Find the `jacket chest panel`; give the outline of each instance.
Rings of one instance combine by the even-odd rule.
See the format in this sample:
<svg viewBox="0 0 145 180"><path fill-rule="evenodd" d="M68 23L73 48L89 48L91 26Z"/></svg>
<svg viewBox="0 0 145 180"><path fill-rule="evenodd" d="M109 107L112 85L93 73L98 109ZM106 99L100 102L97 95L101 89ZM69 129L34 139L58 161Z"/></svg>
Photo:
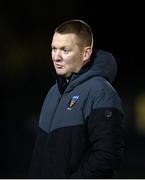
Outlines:
<svg viewBox="0 0 145 180"><path fill-rule="evenodd" d="M61 96L59 95L58 97L58 91L53 91L53 93L46 98L41 111L40 120L39 126L44 130L47 132L50 132L58 128L66 127L69 126L73 126L77 125L84 124L85 120L85 116L84 109L89 92L89 86L86 86L85 83L83 87L82 85L81 88L78 86L74 89L71 91L67 93L65 93Z"/></svg>
<svg viewBox="0 0 145 180"><path fill-rule="evenodd" d="M78 125L78 124L82 124L84 123L84 119L83 115L82 110L84 103L84 101L81 96L81 93L67 93L69 94L64 94L61 98L54 113L53 122L51 126L51 130L62 127Z"/></svg>

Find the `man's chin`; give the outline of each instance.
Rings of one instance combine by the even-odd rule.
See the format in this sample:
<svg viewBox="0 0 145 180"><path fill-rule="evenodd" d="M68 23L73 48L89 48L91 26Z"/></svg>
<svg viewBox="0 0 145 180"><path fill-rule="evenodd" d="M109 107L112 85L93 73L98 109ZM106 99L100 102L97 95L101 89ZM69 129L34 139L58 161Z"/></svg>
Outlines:
<svg viewBox="0 0 145 180"><path fill-rule="evenodd" d="M64 76L65 78L65 73L60 72L56 71L56 74L60 76Z"/></svg>

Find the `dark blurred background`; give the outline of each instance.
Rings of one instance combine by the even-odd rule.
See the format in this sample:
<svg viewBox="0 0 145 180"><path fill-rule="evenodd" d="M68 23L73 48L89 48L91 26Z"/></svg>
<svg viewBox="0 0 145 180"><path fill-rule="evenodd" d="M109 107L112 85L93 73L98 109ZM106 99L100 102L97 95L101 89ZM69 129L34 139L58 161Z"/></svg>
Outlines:
<svg viewBox="0 0 145 180"><path fill-rule="evenodd" d="M72 0L68 1L64 0L60 1L30 0L21 1L15 0L0 0L0 89L1 94L0 135L0 178L28 178L28 170L31 158L39 117L40 110L45 96L51 85L55 82L55 78L50 55L50 45L53 31L56 26L66 20L77 18L85 21L90 24L94 33L96 47L101 49L110 51L116 58L118 65L118 73L113 84L117 90L122 99L125 113L125 121L126 125L125 136L125 142L126 146L123 163L120 170L116 174L116 178L145 178L145 93L144 70L145 51L144 40L145 4L137 2L124 3L116 1L116 3L108 1L94 1Z"/></svg>

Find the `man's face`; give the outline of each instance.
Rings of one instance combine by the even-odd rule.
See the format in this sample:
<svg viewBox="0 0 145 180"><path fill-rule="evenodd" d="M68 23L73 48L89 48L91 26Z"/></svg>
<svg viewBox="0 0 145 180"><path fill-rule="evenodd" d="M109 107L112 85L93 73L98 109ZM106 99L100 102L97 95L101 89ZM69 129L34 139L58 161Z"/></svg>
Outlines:
<svg viewBox="0 0 145 180"><path fill-rule="evenodd" d="M75 72L76 73L80 70L83 65L84 54L84 50L79 47L79 41L76 35L74 34L63 34L55 33L52 40L52 58L55 69L57 74L65 77L69 77L71 74Z"/></svg>

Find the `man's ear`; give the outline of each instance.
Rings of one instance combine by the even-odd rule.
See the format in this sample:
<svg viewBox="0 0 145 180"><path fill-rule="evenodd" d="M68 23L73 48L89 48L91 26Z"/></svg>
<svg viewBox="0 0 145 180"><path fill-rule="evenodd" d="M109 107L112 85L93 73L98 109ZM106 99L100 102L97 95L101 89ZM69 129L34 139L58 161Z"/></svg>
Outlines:
<svg viewBox="0 0 145 180"><path fill-rule="evenodd" d="M84 48L83 60L83 64L87 64L85 63L89 62L91 54L92 54L92 48L89 46Z"/></svg>

